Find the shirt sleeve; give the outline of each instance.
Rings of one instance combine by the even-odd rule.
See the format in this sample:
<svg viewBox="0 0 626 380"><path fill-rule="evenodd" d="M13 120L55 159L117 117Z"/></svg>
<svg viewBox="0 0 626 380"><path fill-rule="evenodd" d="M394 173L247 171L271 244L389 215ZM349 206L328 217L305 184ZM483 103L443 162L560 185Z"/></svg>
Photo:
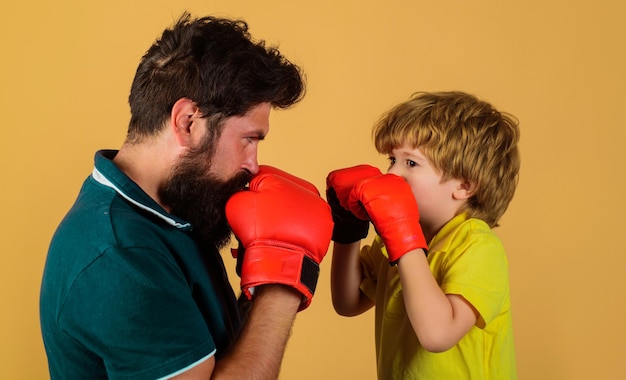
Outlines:
<svg viewBox="0 0 626 380"><path fill-rule="evenodd" d="M457 248L445 261L442 271L441 287L444 293L461 295L479 312L478 326L483 327L497 316L500 312L509 290L508 271L508 264L503 246L498 238L494 235L484 235L466 242Z"/></svg>
<svg viewBox="0 0 626 380"><path fill-rule="evenodd" d="M363 278L360 287L361 291L374 302L376 299L376 288L380 270L382 264L386 267L389 266L387 257L383 255L383 243L381 238L377 235L370 245L366 245L361 248L360 257L361 266L363 271Z"/></svg>
<svg viewBox="0 0 626 380"><path fill-rule="evenodd" d="M216 346L202 316L193 298L191 286L175 263L157 252L146 249L133 248L121 250L111 249L105 252L81 273L73 285L60 314L59 322L66 333L74 337L102 359L110 379L155 379L174 373L215 353Z"/></svg>

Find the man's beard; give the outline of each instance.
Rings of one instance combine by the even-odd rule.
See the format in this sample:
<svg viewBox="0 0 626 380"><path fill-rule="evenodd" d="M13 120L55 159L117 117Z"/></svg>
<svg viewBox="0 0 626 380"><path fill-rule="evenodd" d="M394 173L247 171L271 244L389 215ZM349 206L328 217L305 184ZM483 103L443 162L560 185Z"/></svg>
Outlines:
<svg viewBox="0 0 626 380"><path fill-rule="evenodd" d="M204 246L211 245L220 250L230 242L231 230L226 217L225 208L227 200L235 193L243 189L252 177L249 172L243 171L227 180L222 180L209 173L213 148L205 145L210 143L204 141L205 146L197 150L191 150L180 159L173 169L172 174L165 184L159 188L159 197L164 204L170 207L172 213L192 223L193 232L200 244Z"/></svg>

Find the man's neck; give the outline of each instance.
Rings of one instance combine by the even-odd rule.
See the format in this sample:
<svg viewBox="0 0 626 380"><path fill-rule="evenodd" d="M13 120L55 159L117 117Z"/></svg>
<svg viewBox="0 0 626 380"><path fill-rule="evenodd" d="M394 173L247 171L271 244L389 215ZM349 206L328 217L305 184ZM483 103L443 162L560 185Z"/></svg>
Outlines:
<svg viewBox="0 0 626 380"><path fill-rule="evenodd" d="M168 208L163 205L158 196L158 190L160 186L167 178L170 168L170 163L167 150L161 149L159 140L154 142L138 143L130 144L126 142L120 149L118 153L113 160L114 164L153 199L167 210Z"/></svg>

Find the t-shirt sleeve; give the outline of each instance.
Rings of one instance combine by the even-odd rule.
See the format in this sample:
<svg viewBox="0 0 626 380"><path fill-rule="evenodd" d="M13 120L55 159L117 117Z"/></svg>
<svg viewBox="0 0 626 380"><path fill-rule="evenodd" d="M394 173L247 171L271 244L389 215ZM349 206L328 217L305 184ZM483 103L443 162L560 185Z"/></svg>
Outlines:
<svg viewBox="0 0 626 380"><path fill-rule="evenodd" d="M215 353L216 346L201 314L192 296L192 289L177 265L155 251L137 248L120 250L108 250L83 271L72 286L59 317L59 322L65 333L74 337L101 358L111 379L154 379L174 373Z"/></svg>
<svg viewBox="0 0 626 380"><path fill-rule="evenodd" d="M360 287L361 291L372 301L376 301L376 289L379 271L382 265L389 267L388 260L383 254L383 246L382 239L377 235L370 245L366 245L361 248L360 255L360 261L363 272L363 278Z"/></svg>
<svg viewBox="0 0 626 380"><path fill-rule="evenodd" d="M482 238L469 242L461 247L446 260L441 286L444 293L461 295L478 311L479 315L478 327L483 327L499 314L509 292L508 265L504 249L499 239L492 234L492 238Z"/></svg>

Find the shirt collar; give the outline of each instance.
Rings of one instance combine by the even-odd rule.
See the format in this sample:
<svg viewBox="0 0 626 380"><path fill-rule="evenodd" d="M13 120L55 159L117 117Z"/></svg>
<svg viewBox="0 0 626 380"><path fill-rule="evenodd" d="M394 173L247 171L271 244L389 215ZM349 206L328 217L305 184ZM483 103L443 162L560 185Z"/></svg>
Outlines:
<svg viewBox="0 0 626 380"><path fill-rule="evenodd" d="M123 198L135 206L150 213L164 221L170 225L183 230L187 230L191 229L191 223L166 212L161 206L143 191L140 187L121 171L117 167L112 161L113 157L117 154L118 150L101 150L96 153L95 158L95 166L91 176L97 182L114 190Z"/></svg>
<svg viewBox="0 0 626 380"><path fill-rule="evenodd" d="M442 227L433 238L428 246L433 249L447 251L452 239L453 232L462 224L468 219L467 213L462 213L455 216Z"/></svg>

